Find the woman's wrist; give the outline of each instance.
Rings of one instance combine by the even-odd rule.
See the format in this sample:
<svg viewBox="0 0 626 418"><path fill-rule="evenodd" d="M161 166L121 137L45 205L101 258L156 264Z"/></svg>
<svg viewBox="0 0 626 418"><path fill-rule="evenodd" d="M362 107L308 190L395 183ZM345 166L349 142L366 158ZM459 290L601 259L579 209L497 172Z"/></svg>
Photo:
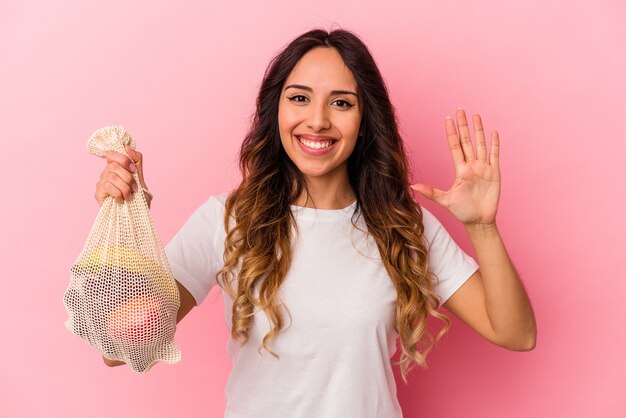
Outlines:
<svg viewBox="0 0 626 418"><path fill-rule="evenodd" d="M496 237L500 237L499 231L497 226L495 222L490 224L468 224L464 225L470 239L473 244L480 240L491 239Z"/></svg>

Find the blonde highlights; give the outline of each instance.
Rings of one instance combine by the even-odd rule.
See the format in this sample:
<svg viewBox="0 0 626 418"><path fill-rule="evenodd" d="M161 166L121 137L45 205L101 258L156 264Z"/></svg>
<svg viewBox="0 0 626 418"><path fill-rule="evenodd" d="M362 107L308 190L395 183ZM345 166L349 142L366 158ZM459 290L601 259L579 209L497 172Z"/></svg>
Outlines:
<svg viewBox="0 0 626 418"><path fill-rule="evenodd" d="M224 225L227 233L224 254L224 265L218 274L218 283L233 300L231 336L243 344L248 342L251 323L256 310L263 310L270 323L270 331L264 336L261 347L277 358L281 355L272 351L268 345L284 328L283 308L287 308L280 299L279 290L290 268L292 260L292 244L298 228L290 207L307 188L304 178L282 148L277 124L278 102L284 81L298 61L307 51L315 47L331 47L337 50L357 81L359 96L363 97L363 114L360 130L362 134L348 162L348 177L357 198L356 210L366 223L367 231L375 240L383 263L397 291L396 312L396 328L401 344L400 366L403 380L407 382L407 374L415 364L426 368L426 357L433 346L450 327L449 318L437 311L440 300L434 292L433 279L428 270L428 249L424 239L422 210L410 194L409 169L403 142L398 132L395 115L386 87L375 63L365 44L353 34L344 30L331 31L313 30L298 37L273 59L266 71L257 99L256 110L251 127L243 142L240 155L241 183L226 199ZM445 326L434 336L428 331L427 322L430 317L442 320Z"/></svg>

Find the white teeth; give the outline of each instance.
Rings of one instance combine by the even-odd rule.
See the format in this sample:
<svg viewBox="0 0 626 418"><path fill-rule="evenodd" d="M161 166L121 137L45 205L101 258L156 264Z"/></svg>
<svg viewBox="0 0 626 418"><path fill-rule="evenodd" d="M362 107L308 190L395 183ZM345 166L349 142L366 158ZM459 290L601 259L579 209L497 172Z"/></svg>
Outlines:
<svg viewBox="0 0 626 418"><path fill-rule="evenodd" d="M325 141L321 142L313 141L308 141L301 138L298 138L300 142L304 144L306 146L313 149L320 149L329 147L332 143L332 141Z"/></svg>

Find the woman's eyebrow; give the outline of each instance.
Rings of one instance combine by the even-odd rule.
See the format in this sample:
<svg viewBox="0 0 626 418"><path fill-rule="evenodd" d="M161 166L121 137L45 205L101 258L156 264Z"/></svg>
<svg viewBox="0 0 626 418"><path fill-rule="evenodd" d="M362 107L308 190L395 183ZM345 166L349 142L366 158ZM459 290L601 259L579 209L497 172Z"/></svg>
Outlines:
<svg viewBox="0 0 626 418"><path fill-rule="evenodd" d="M285 90L289 89L290 88L301 89L306 91L313 92L312 88L307 86L295 84L293 84L286 87L285 86ZM345 90L333 90L332 92L331 90L331 95L335 95L350 94L355 96L358 97L356 93L351 91Z"/></svg>

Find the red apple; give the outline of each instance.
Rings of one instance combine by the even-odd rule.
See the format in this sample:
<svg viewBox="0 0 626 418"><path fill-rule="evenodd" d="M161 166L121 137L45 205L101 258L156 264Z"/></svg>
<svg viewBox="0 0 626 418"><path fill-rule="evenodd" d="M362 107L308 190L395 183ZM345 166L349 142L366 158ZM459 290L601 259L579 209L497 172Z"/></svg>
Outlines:
<svg viewBox="0 0 626 418"><path fill-rule="evenodd" d="M162 333L165 332L164 322L163 320L166 316L165 308L161 298L155 296L143 295L139 295L131 297L114 308L109 314L107 318L107 328L109 335L118 341L131 345L137 345L149 343L163 337Z"/></svg>

